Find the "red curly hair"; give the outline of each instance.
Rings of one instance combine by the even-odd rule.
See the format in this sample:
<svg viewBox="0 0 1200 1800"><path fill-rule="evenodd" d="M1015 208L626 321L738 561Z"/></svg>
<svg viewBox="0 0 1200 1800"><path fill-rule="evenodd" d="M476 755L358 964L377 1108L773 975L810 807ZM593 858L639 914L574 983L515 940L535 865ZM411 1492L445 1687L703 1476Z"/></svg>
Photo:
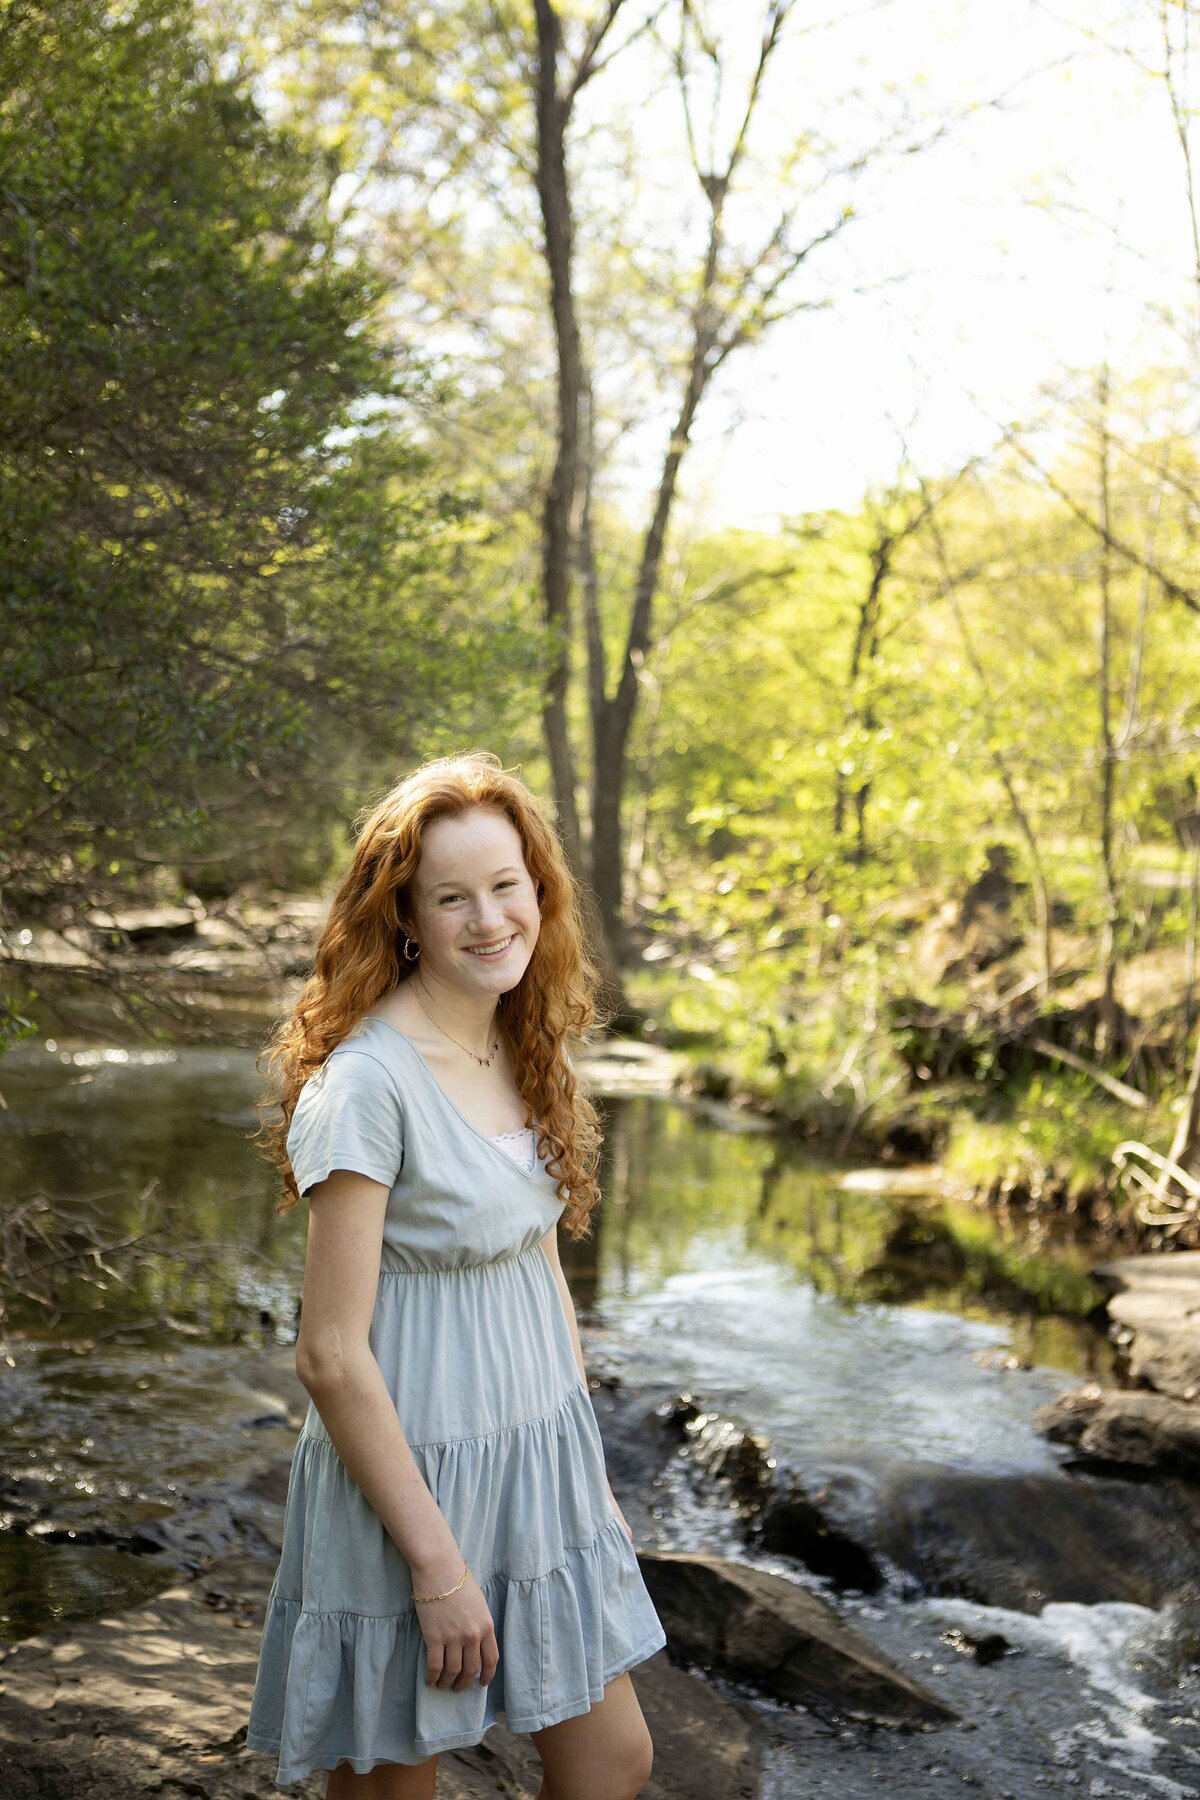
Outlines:
<svg viewBox="0 0 1200 1800"><path fill-rule="evenodd" d="M575 1239L590 1235L589 1216L601 1199L596 1179L602 1135L597 1110L580 1090L565 1048L599 1019L600 974L586 947L579 892L557 837L528 787L491 752L477 751L427 762L395 784L360 820L351 863L336 893L316 948L313 969L291 1013L277 1024L257 1062L274 1090L258 1104L262 1152L280 1170L285 1192L276 1212L288 1211L301 1197L285 1150L288 1129L302 1086L375 1001L412 975L415 965L402 956L403 939L414 934L409 890L421 858L423 831L435 821L481 806L506 815L520 835L527 869L539 892L541 923L530 961L517 985L498 997L497 1011L511 1045L517 1086L551 1175L557 1178L565 1225Z"/></svg>

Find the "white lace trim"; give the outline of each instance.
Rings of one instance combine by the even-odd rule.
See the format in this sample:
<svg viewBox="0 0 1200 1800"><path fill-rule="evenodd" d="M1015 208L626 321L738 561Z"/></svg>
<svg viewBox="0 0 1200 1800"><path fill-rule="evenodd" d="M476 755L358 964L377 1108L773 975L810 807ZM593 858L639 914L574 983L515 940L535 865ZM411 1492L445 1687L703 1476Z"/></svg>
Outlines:
<svg viewBox="0 0 1200 1800"><path fill-rule="evenodd" d="M536 1135L533 1128L525 1128L502 1134L489 1134L490 1140L499 1146L517 1162L525 1167L527 1172L533 1172L536 1159Z"/></svg>

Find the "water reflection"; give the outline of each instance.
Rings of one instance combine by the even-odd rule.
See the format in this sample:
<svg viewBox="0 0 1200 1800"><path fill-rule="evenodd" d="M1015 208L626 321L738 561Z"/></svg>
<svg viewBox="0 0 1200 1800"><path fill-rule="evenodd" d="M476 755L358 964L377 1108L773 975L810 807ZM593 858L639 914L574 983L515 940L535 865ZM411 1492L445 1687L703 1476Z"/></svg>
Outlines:
<svg viewBox="0 0 1200 1800"><path fill-rule="evenodd" d="M606 1199L597 1255L596 1296L601 1302L631 1299L688 1272L746 1270L764 1261L850 1307L878 1301L953 1312L1010 1326L1032 1359L1077 1373L1111 1367L1111 1349L1087 1318L1102 1297L1087 1271L1105 1252L1064 1231L1054 1234L1039 1222L1022 1231L1019 1224L970 1207L842 1189L839 1168L770 1136L727 1132L691 1111L647 1099L609 1102Z"/></svg>

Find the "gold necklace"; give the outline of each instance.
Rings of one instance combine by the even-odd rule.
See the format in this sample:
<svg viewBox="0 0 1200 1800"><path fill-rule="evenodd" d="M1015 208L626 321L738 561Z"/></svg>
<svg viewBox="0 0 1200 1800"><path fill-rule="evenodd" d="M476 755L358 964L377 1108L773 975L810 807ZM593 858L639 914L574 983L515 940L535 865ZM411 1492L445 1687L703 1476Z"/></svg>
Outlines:
<svg viewBox="0 0 1200 1800"><path fill-rule="evenodd" d="M414 995L426 1016L435 1027L453 1043L467 1054L482 1067L490 1067L499 1047L499 1037L495 1040L487 1057L481 1057L462 1044L449 1033L432 1016L424 1006L414 985Z"/></svg>

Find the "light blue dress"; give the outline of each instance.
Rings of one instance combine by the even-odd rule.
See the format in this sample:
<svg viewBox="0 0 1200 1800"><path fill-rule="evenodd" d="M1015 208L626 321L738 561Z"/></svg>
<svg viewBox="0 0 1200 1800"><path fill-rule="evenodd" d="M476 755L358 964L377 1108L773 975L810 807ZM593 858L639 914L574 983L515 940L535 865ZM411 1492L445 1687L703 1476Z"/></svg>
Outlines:
<svg viewBox="0 0 1200 1800"><path fill-rule="evenodd" d="M278 1757L278 1786L347 1760L359 1774L379 1763L415 1764L440 1751L479 1743L494 1722L524 1734L589 1711L611 1679L663 1647L665 1637L626 1534L608 1498L602 1445L553 1274L539 1242L564 1210L542 1160L525 1169L501 1142L474 1129L454 1106L411 1041L385 1020L367 1016L302 1088L286 1144L301 1193L338 1168L361 1173L389 1185L379 1279L369 1339L416 1461L489 1604L500 1650L498 1673L485 1689L476 1681L460 1692L425 1685L425 1650L406 1561L341 1461L311 1401L294 1453L286 1500L281 1557L268 1599L246 1743Z"/></svg>

